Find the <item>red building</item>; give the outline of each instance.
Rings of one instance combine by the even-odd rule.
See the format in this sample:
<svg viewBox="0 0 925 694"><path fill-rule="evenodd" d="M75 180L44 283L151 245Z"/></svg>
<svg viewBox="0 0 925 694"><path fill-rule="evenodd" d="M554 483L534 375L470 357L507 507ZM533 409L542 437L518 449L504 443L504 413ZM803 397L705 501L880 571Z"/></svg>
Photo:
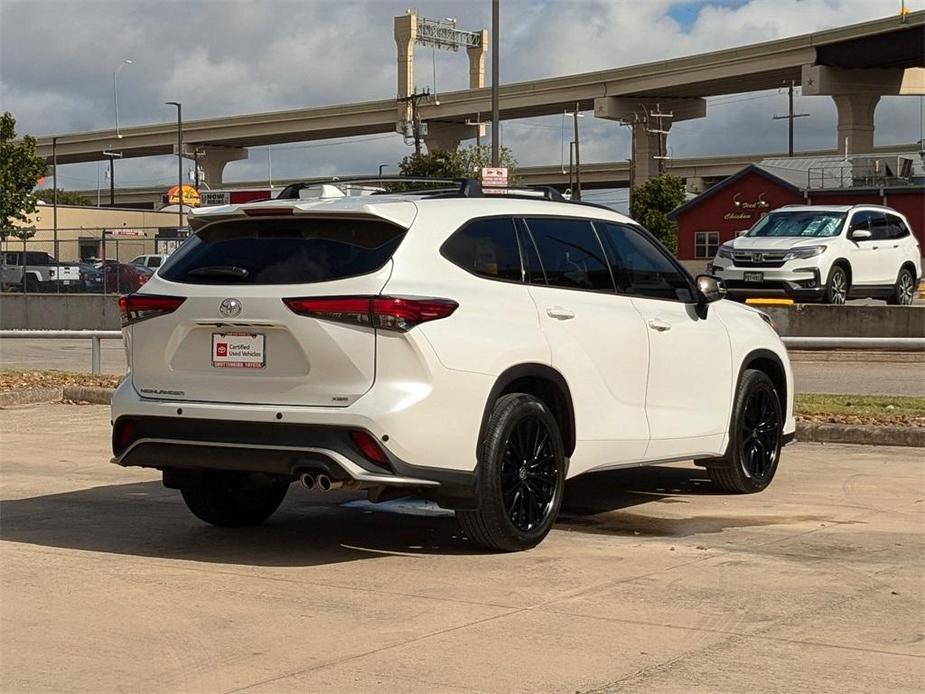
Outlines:
<svg viewBox="0 0 925 694"><path fill-rule="evenodd" d="M782 175L776 175L777 169L764 163L751 165L707 190L670 213L669 217L678 222L677 257L682 260L707 260L714 257L718 245L735 237L737 231L746 230L770 211L787 204L845 205L870 203L889 206L906 216L921 247L925 248L925 186L892 176L877 175L850 179L847 187L828 188L797 185L796 180L819 183L819 178L814 179L811 168L798 166L779 170ZM830 176L832 182L846 183ZM839 170L830 167L816 170Z"/></svg>

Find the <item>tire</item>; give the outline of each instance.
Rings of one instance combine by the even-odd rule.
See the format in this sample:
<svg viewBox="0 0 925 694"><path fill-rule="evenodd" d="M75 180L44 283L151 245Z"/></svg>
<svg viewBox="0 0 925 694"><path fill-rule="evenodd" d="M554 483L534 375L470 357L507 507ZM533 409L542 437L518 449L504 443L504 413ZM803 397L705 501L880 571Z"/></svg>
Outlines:
<svg viewBox="0 0 925 694"><path fill-rule="evenodd" d="M549 532L558 514L562 499L565 475L564 447L558 425L547 406L537 398L524 394L503 395L494 405L487 426L486 437L480 444L476 482L477 510L457 510L456 515L462 530L473 543L493 550L518 551L529 549L540 543Z"/></svg>
<svg viewBox="0 0 925 694"><path fill-rule="evenodd" d="M228 527L244 527L258 525L271 516L281 504L288 490L288 484L255 475L233 471L204 471L197 483L185 486L181 490L184 501L192 513L200 519L212 525Z"/></svg>
<svg viewBox="0 0 925 694"><path fill-rule="evenodd" d="M730 441L724 458L710 462L707 468L714 483L727 491L738 493L753 493L762 491L771 483L778 465L782 443L783 413L778 394L771 379L763 372L751 369L744 371L736 396L730 433Z"/></svg>
<svg viewBox="0 0 925 694"><path fill-rule="evenodd" d="M914 273L905 267L900 270L892 295L887 299L887 303L891 305L912 305L915 299L916 285Z"/></svg>
<svg viewBox="0 0 925 694"><path fill-rule="evenodd" d="M847 274L844 268L840 265L836 265L831 268L826 284L825 293L823 299L823 303L840 305L844 304L847 298L849 287L849 282Z"/></svg>
<svg viewBox="0 0 925 694"><path fill-rule="evenodd" d="M38 281L36 279L33 275L26 275L23 279L23 293L39 293L40 290Z"/></svg>

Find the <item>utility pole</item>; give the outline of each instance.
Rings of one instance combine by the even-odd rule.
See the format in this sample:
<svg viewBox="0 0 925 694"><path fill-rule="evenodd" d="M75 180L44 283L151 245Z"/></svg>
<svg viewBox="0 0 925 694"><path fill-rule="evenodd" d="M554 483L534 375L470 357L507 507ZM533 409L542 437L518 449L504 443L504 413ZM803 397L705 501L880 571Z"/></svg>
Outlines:
<svg viewBox="0 0 925 694"><path fill-rule="evenodd" d="M794 157L794 119L800 117L807 117L811 114L806 113L794 114L794 91L795 81L791 80L788 84L788 97L789 107L787 115L776 115L772 116L772 120L788 119L788 157Z"/></svg>
<svg viewBox="0 0 925 694"><path fill-rule="evenodd" d="M114 182L114 162L115 158L122 158L122 152L107 151L102 152L103 156L106 156L109 160L109 171L110 193L110 207L115 207L115 202L114 193L115 189Z"/></svg>
<svg viewBox="0 0 925 694"><path fill-rule="evenodd" d="M500 118L499 111L499 48L500 36L499 13L499 0L492 0L492 43L491 47L492 55L492 76L491 95L492 117L492 149L491 158L493 167L498 167L500 162L499 155L499 122Z"/></svg>
<svg viewBox="0 0 925 694"><path fill-rule="evenodd" d="M56 293L60 293L60 257L59 253L57 203L58 194L57 167L57 155L56 150L58 137L52 137L52 152L54 181L53 196L53 218L54 240L54 254L56 263L58 263L58 269L55 274L56 276Z"/></svg>
<svg viewBox="0 0 925 694"><path fill-rule="evenodd" d="M405 97L398 97L397 102L410 103L411 107L411 135L414 141L415 155L419 156L421 153L422 125L419 113L418 101L429 99L431 95L429 88L419 91L416 89L409 95ZM405 135L407 145L407 132Z"/></svg>
<svg viewBox="0 0 925 694"><path fill-rule="evenodd" d="M574 187L572 198L576 200L581 200L580 158L579 133L578 118L579 120L579 104L576 102L573 114L574 132L575 156L575 189Z"/></svg>
<svg viewBox="0 0 925 694"><path fill-rule="evenodd" d="M646 132L657 136L657 153L653 158L657 161L658 174L661 175L665 173L665 162L671 158L666 151L666 139L669 132L670 122L668 128L664 127L663 118L673 119L673 112L662 112L659 104L656 104L656 113L647 113ZM653 128L649 128L649 119L654 117L658 122L657 127Z"/></svg>
<svg viewBox="0 0 925 694"><path fill-rule="evenodd" d="M166 105L172 105L176 107L177 111L177 145L178 167L178 227L183 227L183 148L182 125L182 104L179 102L165 102Z"/></svg>

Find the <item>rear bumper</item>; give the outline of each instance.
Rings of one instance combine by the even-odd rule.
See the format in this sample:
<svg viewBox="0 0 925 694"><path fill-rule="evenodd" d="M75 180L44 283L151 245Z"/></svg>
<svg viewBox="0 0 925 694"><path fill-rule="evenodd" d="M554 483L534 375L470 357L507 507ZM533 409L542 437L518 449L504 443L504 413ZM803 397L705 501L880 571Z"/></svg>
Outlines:
<svg viewBox="0 0 925 694"><path fill-rule="evenodd" d="M404 426L393 426L395 412L374 419L372 412L388 412L388 408L375 409L375 400L367 396L351 406L343 408L293 407L155 400L140 397L127 378L115 392L112 402L113 430L113 463L126 467L203 470L212 469L236 470L296 477L303 472L324 472L336 480L355 480L363 486L443 487L468 488L473 484L475 464L469 470L417 464L418 460L433 460L433 437L426 449L411 436L415 423L414 413L404 412L399 418ZM377 464L366 457L350 437L356 430L370 434L387 460L387 465ZM396 444L396 439L413 442L412 450ZM122 430L129 422L133 430L125 435ZM374 408L367 411L359 405L364 402ZM460 463L466 459L457 452Z"/></svg>

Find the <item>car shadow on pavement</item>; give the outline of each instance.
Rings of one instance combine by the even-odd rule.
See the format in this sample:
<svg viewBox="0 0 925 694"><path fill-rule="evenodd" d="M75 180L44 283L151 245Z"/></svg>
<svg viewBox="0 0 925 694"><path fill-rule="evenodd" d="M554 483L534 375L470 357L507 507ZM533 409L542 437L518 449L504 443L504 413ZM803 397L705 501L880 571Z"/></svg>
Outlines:
<svg viewBox="0 0 925 694"><path fill-rule="evenodd" d="M52 547L223 564L271 566L310 566L384 557L393 554L474 554L482 551L466 542L451 513L420 515L370 512L371 505L342 505L362 496L348 493L309 494L294 483L283 505L266 523L254 528L217 528L201 522L188 511L178 491L164 488L159 480L139 483L110 485L0 503L0 540Z"/></svg>
<svg viewBox="0 0 925 694"><path fill-rule="evenodd" d="M294 483L282 507L263 525L252 528L218 528L202 523L187 510L178 491L164 488L159 480L99 487L0 502L0 540L88 551L166 558L222 564L270 566L310 566L384 557L398 553L405 555L471 555L485 552L467 542L451 513L428 502L414 500L369 504L360 493L307 493ZM717 493L702 470L674 468L633 468L584 476L567 484L564 506L557 527L579 532L633 534L643 521L650 523L645 534L653 534L652 517L623 513L626 508L649 503L683 502L684 496ZM677 530L655 534L676 534Z"/></svg>
<svg viewBox="0 0 925 694"><path fill-rule="evenodd" d="M731 527L772 524L777 522L773 516L764 517L687 515L684 506L690 503L692 497L729 494L715 486L704 469L695 467L648 466L622 469L583 475L568 482L556 527L574 532L597 534L679 537L718 532ZM636 513L626 510L641 505L649 505L649 513Z"/></svg>

